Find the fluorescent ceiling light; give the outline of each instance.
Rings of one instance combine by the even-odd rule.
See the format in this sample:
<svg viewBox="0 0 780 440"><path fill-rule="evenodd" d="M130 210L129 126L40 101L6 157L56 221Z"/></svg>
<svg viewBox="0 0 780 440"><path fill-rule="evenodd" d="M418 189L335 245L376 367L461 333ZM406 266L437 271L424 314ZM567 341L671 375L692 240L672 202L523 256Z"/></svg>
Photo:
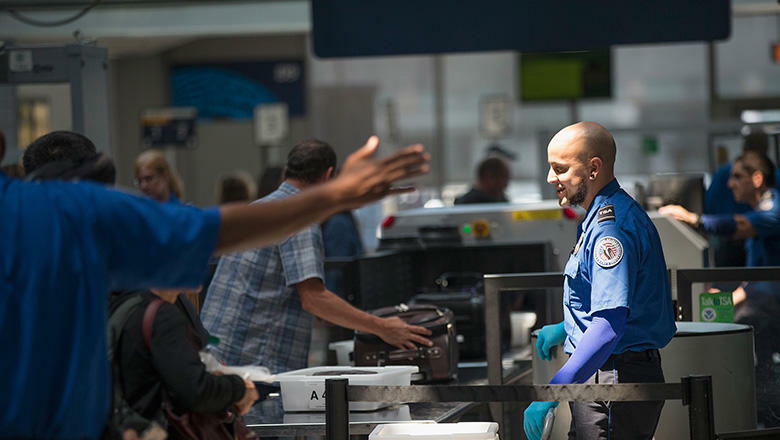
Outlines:
<svg viewBox="0 0 780 440"><path fill-rule="evenodd" d="M745 123L752 124L757 123L780 122L780 109L774 109L770 110L746 110L742 111L741 116L741 120Z"/></svg>

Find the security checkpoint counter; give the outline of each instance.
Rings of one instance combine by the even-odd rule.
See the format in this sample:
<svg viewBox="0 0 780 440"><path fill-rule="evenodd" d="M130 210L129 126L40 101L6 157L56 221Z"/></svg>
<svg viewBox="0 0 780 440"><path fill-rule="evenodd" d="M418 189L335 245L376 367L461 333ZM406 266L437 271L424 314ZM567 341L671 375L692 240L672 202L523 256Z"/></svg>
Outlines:
<svg viewBox="0 0 780 440"><path fill-rule="evenodd" d="M370 412L350 411L350 433L356 435L368 435L377 424L388 423L421 422L433 422L440 423L456 421L480 404L471 402L421 402L394 406ZM326 435L325 412L283 412L281 397L275 395L265 400L257 403L244 418L246 425L259 436L289 436ZM505 359L504 378L506 384L521 383L531 383L531 360L514 360L509 353ZM485 362L459 363L458 376L460 380L449 384L472 385L487 385L487 368Z"/></svg>

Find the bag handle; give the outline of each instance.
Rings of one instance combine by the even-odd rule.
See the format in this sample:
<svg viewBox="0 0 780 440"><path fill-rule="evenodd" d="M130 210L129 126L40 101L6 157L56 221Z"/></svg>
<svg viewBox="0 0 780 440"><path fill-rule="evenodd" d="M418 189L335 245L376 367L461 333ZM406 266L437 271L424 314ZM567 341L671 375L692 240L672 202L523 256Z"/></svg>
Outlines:
<svg viewBox="0 0 780 440"><path fill-rule="evenodd" d="M159 298L155 298L147 307L144 313L142 327L143 339L147 349L151 350L151 342L152 334L154 323L155 318L158 310L164 301Z"/></svg>
<svg viewBox="0 0 780 440"><path fill-rule="evenodd" d="M411 349L395 350L387 352L387 358L391 361L395 361L409 359L409 360L422 358L423 356L421 352L424 348L421 347L417 349Z"/></svg>
<svg viewBox="0 0 780 440"><path fill-rule="evenodd" d="M382 317L397 316L404 313L408 312L425 311L425 310L432 311L439 311L439 309L436 305L422 304L415 304L410 306L404 303L395 306L387 307L375 310L372 312L375 316Z"/></svg>

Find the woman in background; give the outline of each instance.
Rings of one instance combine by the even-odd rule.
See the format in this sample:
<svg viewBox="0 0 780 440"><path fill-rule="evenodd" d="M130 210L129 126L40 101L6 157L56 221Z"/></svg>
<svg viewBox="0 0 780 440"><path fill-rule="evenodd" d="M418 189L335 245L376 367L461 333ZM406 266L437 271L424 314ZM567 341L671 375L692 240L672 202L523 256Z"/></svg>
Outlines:
<svg viewBox="0 0 780 440"><path fill-rule="evenodd" d="M180 204L183 197L183 183L176 171L172 168L162 152L158 150L146 150L137 157L134 165L135 185L146 195L161 203L171 203ZM189 291L184 294L198 311L200 308L201 300L197 291Z"/></svg>
<svg viewBox="0 0 780 440"><path fill-rule="evenodd" d="M179 203L183 195L183 187L181 179L176 172L169 164L162 152L155 150L147 150L139 155L136 160L134 168L135 182L138 188L145 194L162 203Z"/></svg>

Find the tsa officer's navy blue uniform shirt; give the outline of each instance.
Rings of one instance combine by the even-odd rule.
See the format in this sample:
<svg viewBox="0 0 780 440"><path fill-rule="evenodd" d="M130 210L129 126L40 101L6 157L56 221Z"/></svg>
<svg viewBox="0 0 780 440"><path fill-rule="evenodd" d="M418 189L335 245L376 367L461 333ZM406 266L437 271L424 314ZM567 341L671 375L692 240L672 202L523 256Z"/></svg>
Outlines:
<svg viewBox="0 0 780 440"><path fill-rule="evenodd" d="M619 187L618 181L614 179L597 194L588 210L585 220L578 227L578 241L565 268L564 297L564 319L567 336L564 347L565 352L572 354L592 320L592 312L623 307L629 308L624 334L612 352L638 351L664 347L672 338L676 330L667 271L659 237L655 227L641 206Z"/></svg>
<svg viewBox="0 0 780 440"><path fill-rule="evenodd" d="M207 261L216 245L220 219L217 209L205 211L190 207L163 204L87 183L25 182L0 176L0 278L0 438L97 439L105 427L110 409L110 383L106 335L108 291L116 288L169 287L196 287L202 280Z"/></svg>
<svg viewBox="0 0 780 440"><path fill-rule="evenodd" d="M780 266L780 200L778 200L778 190L771 188L765 192L756 209L743 214L751 223L756 232L756 236L747 239L745 243L746 255L746 265L750 267L759 266Z"/></svg>

